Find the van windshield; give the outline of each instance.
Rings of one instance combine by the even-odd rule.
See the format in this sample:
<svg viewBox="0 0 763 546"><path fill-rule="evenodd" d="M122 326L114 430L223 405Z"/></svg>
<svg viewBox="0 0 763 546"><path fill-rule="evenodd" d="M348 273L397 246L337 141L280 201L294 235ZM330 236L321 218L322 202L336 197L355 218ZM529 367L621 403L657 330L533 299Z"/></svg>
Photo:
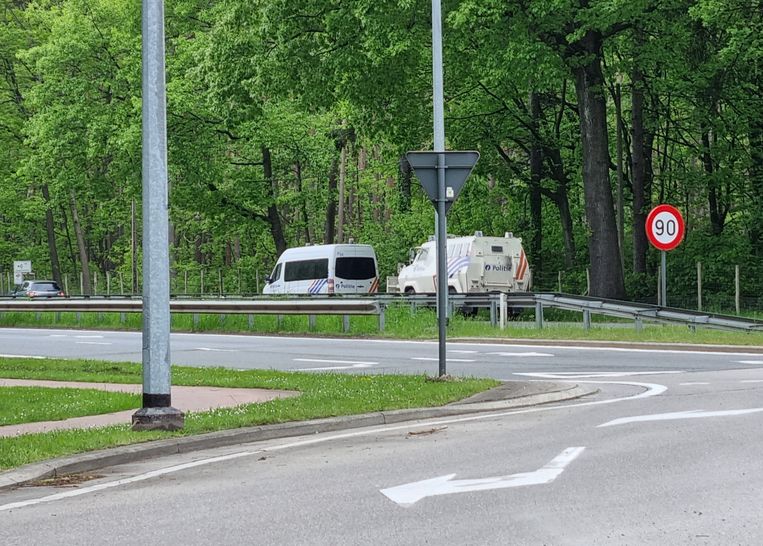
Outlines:
<svg viewBox="0 0 763 546"><path fill-rule="evenodd" d="M284 272L284 278L285 282L294 281L320 279L324 279L328 277L328 258L320 259L286 262Z"/></svg>
<svg viewBox="0 0 763 546"><path fill-rule="evenodd" d="M361 280L372 279L376 277L376 269L374 259L370 257L344 257L336 259L336 266L335 277L348 280Z"/></svg>

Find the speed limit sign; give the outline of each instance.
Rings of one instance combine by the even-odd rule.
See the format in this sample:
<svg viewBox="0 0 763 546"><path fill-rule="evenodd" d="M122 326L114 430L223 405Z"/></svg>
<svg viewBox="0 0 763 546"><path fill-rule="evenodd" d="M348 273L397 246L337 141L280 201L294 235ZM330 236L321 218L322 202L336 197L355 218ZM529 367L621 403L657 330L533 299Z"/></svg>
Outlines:
<svg viewBox="0 0 763 546"><path fill-rule="evenodd" d="M680 244L683 238L685 226L682 216L678 209L670 205L664 204L660 204L651 210L648 215L645 224L645 228L647 236L652 245L658 249L664 251L672 250Z"/></svg>

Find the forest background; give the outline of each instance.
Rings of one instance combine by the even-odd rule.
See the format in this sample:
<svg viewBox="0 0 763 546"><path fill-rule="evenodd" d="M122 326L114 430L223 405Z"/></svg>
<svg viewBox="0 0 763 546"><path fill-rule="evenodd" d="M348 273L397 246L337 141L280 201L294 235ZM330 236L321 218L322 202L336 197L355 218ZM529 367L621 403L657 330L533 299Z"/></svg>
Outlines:
<svg viewBox="0 0 763 546"><path fill-rule="evenodd" d="M705 301L730 306L737 265L746 306L761 308L763 288L763 7L760 0L443 0L446 149L479 149L482 158L448 217L448 233L522 236L537 288L654 302L659 253L647 244L643 221L653 205L667 202L680 208L687 223L686 240L668 256L670 303L687 307L696 305L697 262L701 263ZM375 246L383 279L434 231L433 210L404 159L405 151L432 148L431 7L429 0L167 0L166 11L171 263L174 292L209 290L255 293L283 249L308 243L361 242ZM0 34L0 277L9 278L14 260L32 260L37 278L52 277L68 283L70 292L103 292L107 275L113 291L140 292L141 170L141 5L135 0L3 0Z"/></svg>

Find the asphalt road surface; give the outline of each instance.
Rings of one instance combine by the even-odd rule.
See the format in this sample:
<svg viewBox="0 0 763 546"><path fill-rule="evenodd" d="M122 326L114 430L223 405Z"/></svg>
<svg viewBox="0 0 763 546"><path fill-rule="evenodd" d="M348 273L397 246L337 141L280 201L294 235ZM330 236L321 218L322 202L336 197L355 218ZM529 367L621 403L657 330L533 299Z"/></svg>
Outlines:
<svg viewBox="0 0 763 546"><path fill-rule="evenodd" d="M430 373L436 376L438 369L437 343L387 340L281 337L237 335L185 334L179 333L171 337L171 361L175 364L198 366L221 366L244 369L315 370L357 371L363 373ZM448 342L447 372L454 375L467 375L508 379L516 373L641 372L668 371L690 372L744 368L763 365L763 352L732 348L727 352L661 350L647 349L574 347L558 341L543 347L511 344L458 343ZM141 332L58 330L0 329L0 355L99 359L140 362L142 342Z"/></svg>
<svg viewBox="0 0 763 546"><path fill-rule="evenodd" d="M449 344L450 355L469 362L451 362L458 372L510 379L541 378L597 385L600 393L575 402L466 417L393 425L243 445L110 468L76 487L31 487L0 493L0 544L385 544L714 544L763 544L763 475L759 461L763 448L763 356L754 354L595 350L578 348ZM335 365L294 359L348 360L379 363L351 372L436 370L436 362L411 360L436 355L436 344L223 336L181 336L173 336L173 362L290 369ZM113 345L92 345L91 357L137 360L134 344L141 338L122 333L33 332L35 341L22 343L19 331L2 330L1 353L83 355L76 341L98 341ZM38 342L42 335L67 335L48 343Z"/></svg>

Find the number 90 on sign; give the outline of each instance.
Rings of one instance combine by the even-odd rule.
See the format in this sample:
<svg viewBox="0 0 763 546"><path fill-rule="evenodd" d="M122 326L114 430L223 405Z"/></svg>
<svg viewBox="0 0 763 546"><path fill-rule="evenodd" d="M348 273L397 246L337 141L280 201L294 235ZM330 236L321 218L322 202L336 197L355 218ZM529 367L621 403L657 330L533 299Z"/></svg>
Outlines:
<svg viewBox="0 0 763 546"><path fill-rule="evenodd" d="M671 250L678 246L682 240L684 235L684 222L679 210L670 205L662 204L651 210L646 220L645 227L647 236L653 246L660 250L666 251Z"/></svg>

